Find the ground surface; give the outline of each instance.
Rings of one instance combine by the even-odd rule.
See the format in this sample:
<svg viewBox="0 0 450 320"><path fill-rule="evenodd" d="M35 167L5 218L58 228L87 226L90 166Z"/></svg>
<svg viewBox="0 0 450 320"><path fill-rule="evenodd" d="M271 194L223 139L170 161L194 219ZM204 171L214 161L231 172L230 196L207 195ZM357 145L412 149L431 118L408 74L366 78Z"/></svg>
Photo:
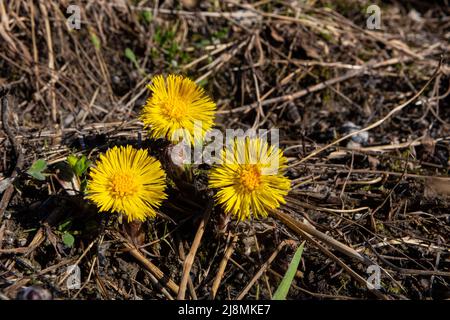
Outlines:
<svg viewBox="0 0 450 320"><path fill-rule="evenodd" d="M41 287L48 291L33 292L34 296L49 293L56 299L174 299L183 274L183 263L192 246L202 218L211 213L194 259L186 298L270 299L300 242L307 239L304 254L288 298L293 299L441 299L450 297L449 123L450 115L448 51L450 36L450 13L447 1L377 2L381 9L381 30L367 30L366 1L199 1L158 1L81 1L81 29L68 30L66 9L72 1L10 1L0 1L0 86L10 88L8 110L3 109L0 136L0 299L14 299L25 287ZM191 191L174 183L170 188L170 200L161 209L161 216L144 224L142 230L129 230L114 217L98 214L95 207L83 200L77 180L67 173L66 157L73 154L93 160L110 145L129 143L151 147L152 153L159 156L164 146L157 142L149 142L136 118L148 95L145 86L153 74L182 73L199 82L218 103L217 128L280 128L281 145L289 159L289 174L294 186L281 212L289 215L238 224L227 220L218 208L209 211L204 167L196 168ZM369 291L365 284L369 264L381 266L381 289ZM67 267L76 263L81 269L81 289L67 289ZM41 181L25 173L37 159L44 159L48 166ZM326 146L356 129L351 125L372 129ZM319 233L310 237L297 222L314 226ZM144 244L139 251L131 248L128 233Z"/></svg>

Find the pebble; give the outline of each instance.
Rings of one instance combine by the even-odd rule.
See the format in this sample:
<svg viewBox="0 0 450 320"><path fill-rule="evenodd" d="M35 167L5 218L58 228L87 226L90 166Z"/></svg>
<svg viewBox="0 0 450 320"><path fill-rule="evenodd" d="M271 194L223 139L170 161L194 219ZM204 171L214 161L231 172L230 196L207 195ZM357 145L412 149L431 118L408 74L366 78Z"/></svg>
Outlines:
<svg viewBox="0 0 450 320"><path fill-rule="evenodd" d="M31 286L29 287L25 287L20 290L17 295L17 299L20 300L51 300L53 299L52 295L50 291L40 286Z"/></svg>
<svg viewBox="0 0 450 320"><path fill-rule="evenodd" d="M353 142L353 144L350 144L350 147L355 146L355 143L361 145L365 145L367 144L369 139L369 135L368 131L366 131L354 135L351 137L351 141L348 143ZM362 129L360 126L356 125L352 122L351 123L350 121L345 123L342 127L344 135L345 135L358 131Z"/></svg>

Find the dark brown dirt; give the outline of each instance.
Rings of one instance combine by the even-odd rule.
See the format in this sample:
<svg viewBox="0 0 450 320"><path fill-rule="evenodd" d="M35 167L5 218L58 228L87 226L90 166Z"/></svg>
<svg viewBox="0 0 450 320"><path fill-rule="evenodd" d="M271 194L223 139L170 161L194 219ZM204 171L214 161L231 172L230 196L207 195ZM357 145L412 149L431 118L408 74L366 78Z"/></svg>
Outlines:
<svg viewBox="0 0 450 320"><path fill-rule="evenodd" d="M5 206L0 208L0 299L15 299L26 288L48 292L56 299L176 299L168 279L179 285L183 272L183 265L208 202L206 166L198 167L189 186L173 183L169 189L170 196L157 219L146 222L138 235L145 238L139 259L124 244L127 233L116 215L99 214L68 181L66 159L69 154L85 155L91 160L112 145L129 143L147 148L161 159L165 145L160 141L149 141L136 118L148 95L145 86L154 74L181 73L199 82L218 104L217 129L280 128L280 142L289 160L289 174L294 187L281 211L298 221L306 222L382 267L380 289L374 293L357 278L368 279L368 265L347 255L315 236L308 242L288 299L446 299L450 298L449 122L450 118L449 79L450 7L448 1L376 2L381 9L381 30L367 30L367 1L201 1L193 7L186 1L125 1L79 1L82 22L80 30L69 30L66 24L69 1L10 1L2 2L0 26L0 87L9 87L9 111L4 118L13 134L0 130L0 188ZM247 299L270 299L285 273L297 245L306 238L276 218L238 223L229 220L215 207L195 257L186 298L209 299L219 265L235 236L237 244L226 266L216 299L235 299L283 241L287 241L268 268L243 297ZM45 181L37 180L25 173L38 158L49 164ZM67 267L79 263L82 289L67 289ZM355 130L368 127L382 119L379 125L318 152L312 153ZM149 261L165 274L160 282L145 263ZM69 232L75 239L73 246L65 244L62 237ZM389 116L390 111L414 97L413 101ZM134 52L135 64L125 52ZM23 164L16 162L22 152Z"/></svg>

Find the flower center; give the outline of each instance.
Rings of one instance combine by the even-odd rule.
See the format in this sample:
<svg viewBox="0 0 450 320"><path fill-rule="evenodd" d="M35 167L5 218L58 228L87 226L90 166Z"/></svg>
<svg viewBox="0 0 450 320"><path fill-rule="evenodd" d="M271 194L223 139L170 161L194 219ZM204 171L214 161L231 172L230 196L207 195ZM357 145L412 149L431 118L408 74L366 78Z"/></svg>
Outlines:
<svg viewBox="0 0 450 320"><path fill-rule="evenodd" d="M242 170L240 176L240 181L243 186L249 191L253 191L254 190L260 185L261 181L261 173L257 166L253 165L250 166Z"/></svg>
<svg viewBox="0 0 450 320"><path fill-rule="evenodd" d="M168 101L163 102L161 106L161 111L164 116L170 120L174 119L174 120L178 121L187 115L187 104L182 99L178 97L174 97Z"/></svg>
<svg viewBox="0 0 450 320"><path fill-rule="evenodd" d="M134 177L130 174L124 173L119 173L114 175L112 179L110 184L112 193L117 197L124 197L132 194L136 192L138 188L138 186L135 181Z"/></svg>

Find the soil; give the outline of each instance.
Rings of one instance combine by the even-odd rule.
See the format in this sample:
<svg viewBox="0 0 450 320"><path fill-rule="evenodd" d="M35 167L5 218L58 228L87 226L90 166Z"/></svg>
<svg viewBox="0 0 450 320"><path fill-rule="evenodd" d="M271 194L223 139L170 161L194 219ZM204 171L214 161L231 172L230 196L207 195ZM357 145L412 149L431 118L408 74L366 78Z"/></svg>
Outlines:
<svg viewBox="0 0 450 320"><path fill-rule="evenodd" d="M75 16L67 11L70 1L10 1L3 2L0 26L0 91L3 100L0 144L0 299L176 299L189 252L196 251L185 294L186 299L271 299L289 265L297 246L306 239L304 252L287 299L450 299L450 200L449 155L450 87L448 57L450 38L450 7L448 1L204 1L79 1L81 28L72 30L67 22ZM129 225L115 214L100 214L95 206L82 197L84 174L77 178L66 164L68 155L84 156L92 162L110 146L129 144L148 149L168 167L164 155L168 143L151 140L137 118L150 93L146 87L153 75L174 73L188 76L201 85L217 104L216 129L279 129L280 144L289 160L287 173L292 182L292 190L279 210L283 215L237 223L209 202L213 191L207 189L208 165L194 166L192 177L173 178L168 189L169 197L156 218L138 226ZM368 4L376 4L380 10L380 29L368 29ZM28 172L37 159L45 160L44 178L40 180ZM380 272L380 286L371 291L365 284L377 267ZM79 266L80 286L70 287L68 280L78 279L67 271L71 265ZM206 216L206 227L196 250L194 240ZM309 225L319 232L305 232ZM213 287L219 273L219 287Z"/></svg>

